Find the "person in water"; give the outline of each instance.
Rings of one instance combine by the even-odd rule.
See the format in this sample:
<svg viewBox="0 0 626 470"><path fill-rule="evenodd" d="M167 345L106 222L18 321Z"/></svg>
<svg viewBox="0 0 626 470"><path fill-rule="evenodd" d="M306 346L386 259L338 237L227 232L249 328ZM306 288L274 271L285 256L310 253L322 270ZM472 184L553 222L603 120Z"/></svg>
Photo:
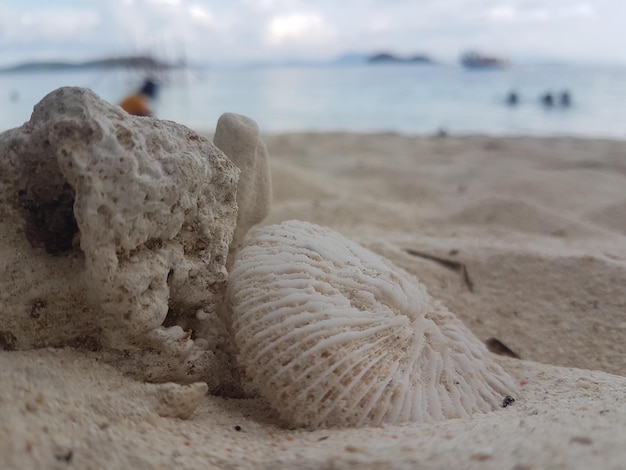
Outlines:
<svg viewBox="0 0 626 470"><path fill-rule="evenodd" d="M156 97L157 89L157 84L148 78L143 84L139 91L125 98L120 104L123 109L130 114L140 116L153 116L151 105L151 101Z"/></svg>
<svg viewBox="0 0 626 470"><path fill-rule="evenodd" d="M541 101L544 107L550 108L554 106L554 99L552 93L548 92L541 97Z"/></svg>
<svg viewBox="0 0 626 470"><path fill-rule="evenodd" d="M507 95L506 102L509 106L514 106L518 104L519 100L519 98L517 92L513 91L512 91Z"/></svg>

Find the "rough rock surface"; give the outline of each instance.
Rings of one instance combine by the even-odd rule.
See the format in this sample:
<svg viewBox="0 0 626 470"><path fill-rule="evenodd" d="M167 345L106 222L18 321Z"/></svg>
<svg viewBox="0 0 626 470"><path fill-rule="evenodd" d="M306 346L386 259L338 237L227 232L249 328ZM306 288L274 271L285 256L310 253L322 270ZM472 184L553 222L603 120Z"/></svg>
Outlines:
<svg viewBox="0 0 626 470"><path fill-rule="evenodd" d="M29 122L0 136L0 348L17 349L68 345L104 351L107 358L128 372L150 381L207 382L211 391L230 386L226 333L215 312L222 299L227 275L225 265L237 218L236 191L240 171L216 146L188 128L172 122L131 116L83 88L61 88L49 94L36 106Z"/></svg>
<svg viewBox="0 0 626 470"><path fill-rule="evenodd" d="M237 202L239 209L237 216L237 224L231 245L228 267L231 263L233 255L241 248L245 235L251 227L261 222L269 213L272 195L268 153L265 145L259 136L259 128L253 120L244 116L225 112L218 121L214 138L214 144L224 152L237 166L241 171L237 194Z"/></svg>
<svg viewBox="0 0 626 470"><path fill-rule="evenodd" d="M163 417L173 417L183 419L189 419L204 399L208 390L207 384L203 382L198 382L185 385L180 385L172 382L160 384L152 384L153 388L149 397L152 407L157 414Z"/></svg>

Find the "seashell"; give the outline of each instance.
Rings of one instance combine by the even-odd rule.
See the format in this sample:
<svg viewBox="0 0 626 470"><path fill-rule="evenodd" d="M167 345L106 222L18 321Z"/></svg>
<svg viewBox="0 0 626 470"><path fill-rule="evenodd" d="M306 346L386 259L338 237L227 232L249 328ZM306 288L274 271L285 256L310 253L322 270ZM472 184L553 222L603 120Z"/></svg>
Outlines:
<svg viewBox="0 0 626 470"><path fill-rule="evenodd" d="M412 276L389 261L329 229L300 221L289 221L278 225L268 226L254 232L235 259L227 290L233 330L240 364L284 422L290 427L375 426L385 423L399 423L465 417L477 412L488 412L499 408L504 397L515 392L514 381L492 358L483 344Z"/></svg>

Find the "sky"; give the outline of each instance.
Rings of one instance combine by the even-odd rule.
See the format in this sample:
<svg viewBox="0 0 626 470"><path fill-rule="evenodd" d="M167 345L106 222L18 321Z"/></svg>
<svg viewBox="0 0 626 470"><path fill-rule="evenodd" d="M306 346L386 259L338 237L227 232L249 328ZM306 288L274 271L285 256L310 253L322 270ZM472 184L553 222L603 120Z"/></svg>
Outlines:
<svg viewBox="0 0 626 470"><path fill-rule="evenodd" d="M513 61L601 62L626 64L626 0L316 0L2 0L0 7L0 65L9 65L29 60L81 60L139 53L150 53L165 59L186 58L189 62L203 65L288 60L330 60L348 52L369 53L387 51L401 55L423 53L443 62L455 62L462 50L472 49L507 57Z"/></svg>

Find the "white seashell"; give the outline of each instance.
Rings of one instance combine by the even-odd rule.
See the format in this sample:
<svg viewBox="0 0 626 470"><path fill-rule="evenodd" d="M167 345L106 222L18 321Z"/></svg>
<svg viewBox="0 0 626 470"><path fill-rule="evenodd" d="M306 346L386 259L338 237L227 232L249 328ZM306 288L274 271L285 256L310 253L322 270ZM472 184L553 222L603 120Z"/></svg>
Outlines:
<svg viewBox="0 0 626 470"><path fill-rule="evenodd" d="M412 276L392 263L329 229L297 220L257 229L236 257L226 293L232 308L232 324L241 364L270 404L288 425L294 427L363 426L462 417L499 408L504 397L516 391L513 380L490 356L484 345L451 313L439 302L431 298L424 287Z"/></svg>

